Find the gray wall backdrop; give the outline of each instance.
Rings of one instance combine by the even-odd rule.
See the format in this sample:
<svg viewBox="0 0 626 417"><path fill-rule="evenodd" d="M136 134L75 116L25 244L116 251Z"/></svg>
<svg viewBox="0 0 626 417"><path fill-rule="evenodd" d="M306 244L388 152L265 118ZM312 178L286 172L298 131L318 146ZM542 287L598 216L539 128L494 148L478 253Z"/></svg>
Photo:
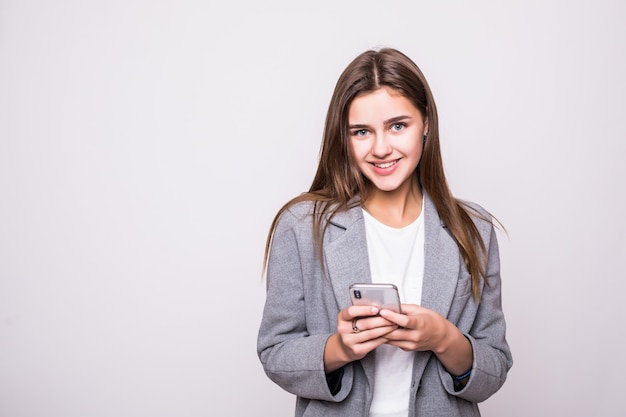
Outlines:
<svg viewBox="0 0 626 417"><path fill-rule="evenodd" d="M484 416L624 416L626 409L622 396L626 374L623 289L626 223L624 144L626 100L626 5L618 1L411 1L221 2L184 0L40 1L0 0L0 417L290 416L295 399L265 378L255 352L255 340L265 295L260 277L265 235L275 212L287 199L308 188L315 169L325 113L337 76L353 57L371 46L396 46L420 64L431 84L440 112L444 162L455 195L481 203L505 224L509 234L500 233L503 268L503 299L515 364L503 389L482 405Z"/></svg>

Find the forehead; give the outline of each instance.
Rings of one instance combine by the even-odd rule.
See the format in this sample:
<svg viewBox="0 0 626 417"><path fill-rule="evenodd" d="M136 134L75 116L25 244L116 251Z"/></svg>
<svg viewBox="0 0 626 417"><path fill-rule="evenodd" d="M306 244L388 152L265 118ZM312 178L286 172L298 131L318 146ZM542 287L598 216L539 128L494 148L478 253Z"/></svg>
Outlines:
<svg viewBox="0 0 626 417"><path fill-rule="evenodd" d="M379 89L356 97L350 105L348 115L350 123L370 123L385 120L402 115L413 116L420 113L410 100L396 90L387 87L383 87Z"/></svg>

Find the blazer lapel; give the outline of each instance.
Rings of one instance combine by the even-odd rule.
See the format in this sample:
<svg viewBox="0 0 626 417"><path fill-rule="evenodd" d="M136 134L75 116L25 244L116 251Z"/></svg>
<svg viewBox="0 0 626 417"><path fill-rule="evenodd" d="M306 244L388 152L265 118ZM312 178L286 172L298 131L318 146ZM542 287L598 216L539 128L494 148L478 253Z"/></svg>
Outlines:
<svg viewBox="0 0 626 417"><path fill-rule="evenodd" d="M424 192L424 213L425 239L424 256L425 262L423 280L421 306L433 310L446 317L451 306L457 283L460 263L457 243L449 233L446 227L442 222L434 205L428 194ZM416 353L414 363L414 374L422 375L427 364L432 355L431 351Z"/></svg>
<svg viewBox="0 0 626 417"><path fill-rule="evenodd" d="M331 220L324 244L324 251L327 273L333 287L339 310L351 305L349 286L353 283L360 282L367 283L371 282L371 278L365 228L362 211L359 205L344 212L339 213ZM361 365L368 380L373 382L374 374L374 360L375 352L372 352L360 360Z"/></svg>
<svg viewBox="0 0 626 417"><path fill-rule="evenodd" d="M446 227L441 221L434 204L428 195L424 192L425 259L421 306L434 310L446 318L450 308L456 289L460 268L460 257L457 243L451 236Z"/></svg>
<svg viewBox="0 0 626 417"><path fill-rule="evenodd" d="M351 305L348 286L356 282L371 282L371 275L370 271L365 230L361 209L357 206L345 212L339 213L331 220L324 244L324 255L326 262L326 268L328 276L332 284L336 299L340 310Z"/></svg>

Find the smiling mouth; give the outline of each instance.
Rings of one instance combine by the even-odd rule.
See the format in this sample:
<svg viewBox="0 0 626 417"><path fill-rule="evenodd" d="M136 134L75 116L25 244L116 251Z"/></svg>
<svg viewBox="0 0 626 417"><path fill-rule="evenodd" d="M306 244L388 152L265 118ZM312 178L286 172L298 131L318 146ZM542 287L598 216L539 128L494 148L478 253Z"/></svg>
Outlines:
<svg viewBox="0 0 626 417"><path fill-rule="evenodd" d="M375 163L373 163L371 164L378 168L385 169L390 167L396 164L399 160L397 160L393 161L379 164Z"/></svg>

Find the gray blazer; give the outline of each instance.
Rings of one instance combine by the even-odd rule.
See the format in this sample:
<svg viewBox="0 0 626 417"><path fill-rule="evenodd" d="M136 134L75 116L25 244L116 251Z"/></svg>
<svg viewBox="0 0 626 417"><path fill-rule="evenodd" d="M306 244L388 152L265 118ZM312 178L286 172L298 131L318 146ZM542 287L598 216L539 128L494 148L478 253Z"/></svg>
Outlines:
<svg viewBox="0 0 626 417"><path fill-rule="evenodd" d="M323 354L326 341L336 330L338 312L351 304L348 288L353 282L371 282L364 222L360 206L338 214L330 222L324 237L324 259L327 275L323 276L314 248L311 221L312 203L298 203L280 217L272 242L267 270L267 288L266 301L258 336L258 354L267 376L281 387L297 396L295 415L305 417L320 416L367 417L371 401L375 351L343 368L340 389L335 393L331 392L324 369ZM474 220L488 249L487 285L482 284L480 302L475 302L472 296L470 276L461 257L457 244L441 221L429 196L424 194L425 264L421 305L438 312L458 327L470 340L474 355L471 377L463 389L455 393L452 378L432 352L417 352L414 360L409 416L480 416L477 403L485 400L501 387L512 364L512 358L505 336L505 321L501 305L501 288L498 246L492 223L478 219ZM480 206L473 206L478 210L487 215Z"/></svg>

